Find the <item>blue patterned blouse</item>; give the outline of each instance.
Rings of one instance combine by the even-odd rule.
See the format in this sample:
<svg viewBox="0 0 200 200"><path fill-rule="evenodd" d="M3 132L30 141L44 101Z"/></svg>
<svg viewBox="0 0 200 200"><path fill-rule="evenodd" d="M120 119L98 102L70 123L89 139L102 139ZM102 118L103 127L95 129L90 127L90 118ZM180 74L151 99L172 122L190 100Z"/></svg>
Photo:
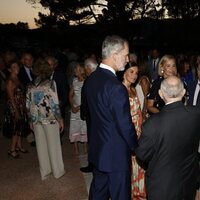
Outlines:
<svg viewBox="0 0 200 200"><path fill-rule="evenodd" d="M55 81L51 80L42 80L38 77L35 81L28 86L26 96L26 106L28 110L29 121L35 124L37 123L46 124L53 124L62 119L61 116L57 92L56 85Z"/></svg>

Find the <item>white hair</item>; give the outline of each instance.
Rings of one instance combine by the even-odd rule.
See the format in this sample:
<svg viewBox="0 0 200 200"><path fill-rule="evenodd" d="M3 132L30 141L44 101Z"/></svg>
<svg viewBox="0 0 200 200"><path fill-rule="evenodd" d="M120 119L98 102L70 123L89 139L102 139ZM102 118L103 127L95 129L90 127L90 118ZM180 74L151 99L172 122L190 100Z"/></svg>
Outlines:
<svg viewBox="0 0 200 200"><path fill-rule="evenodd" d="M95 59L91 58L87 58L84 62L84 67L87 68L87 67L91 69L92 72L95 71L98 65L97 61Z"/></svg>
<svg viewBox="0 0 200 200"><path fill-rule="evenodd" d="M129 53L129 60L131 61L135 61L133 62L137 63L137 59L138 59L137 55L134 53Z"/></svg>
<svg viewBox="0 0 200 200"><path fill-rule="evenodd" d="M172 83L173 82L171 82L166 79L163 80L161 84L161 87L160 88L163 93L169 98L175 98L182 97L182 93L184 89L184 85L182 81L182 80L177 77L176 76L176 81Z"/></svg>

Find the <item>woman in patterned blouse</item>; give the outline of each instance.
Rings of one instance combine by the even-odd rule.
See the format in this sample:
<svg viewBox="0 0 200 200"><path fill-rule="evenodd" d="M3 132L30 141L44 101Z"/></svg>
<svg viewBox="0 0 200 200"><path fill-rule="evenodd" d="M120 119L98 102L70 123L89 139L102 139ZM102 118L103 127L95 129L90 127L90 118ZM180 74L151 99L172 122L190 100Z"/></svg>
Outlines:
<svg viewBox="0 0 200 200"><path fill-rule="evenodd" d="M52 73L52 69L50 65L43 59L38 59L33 67L33 73L37 76L33 83L28 86L26 97L27 97L26 106L29 112L29 118L31 127L34 131L36 141L36 145L38 156L40 171L42 180L46 179L53 172L54 177L58 178L64 175L65 171L63 162L60 138L59 134L63 131L64 125L63 120L60 113L58 97L57 92L56 85L54 81L50 79Z"/></svg>

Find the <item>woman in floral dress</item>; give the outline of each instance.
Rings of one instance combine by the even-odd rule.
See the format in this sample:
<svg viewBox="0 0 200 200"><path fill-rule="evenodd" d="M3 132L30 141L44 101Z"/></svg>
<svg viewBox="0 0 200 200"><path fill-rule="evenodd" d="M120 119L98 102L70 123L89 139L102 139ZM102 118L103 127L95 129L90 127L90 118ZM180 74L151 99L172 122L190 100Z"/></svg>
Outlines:
<svg viewBox="0 0 200 200"><path fill-rule="evenodd" d="M19 69L19 65L17 61L13 61L10 63L9 70L10 74L6 82L6 87L7 105L6 109L5 116L8 122L7 133L7 137L11 136L11 141L10 148L7 154L13 158L18 158L19 156L18 152L23 153L28 153L28 151L23 148L22 141L22 137L26 137L27 127L27 119L25 101L24 93L23 88L18 78Z"/></svg>
<svg viewBox="0 0 200 200"><path fill-rule="evenodd" d="M130 110L132 118L132 123L133 121L136 130L137 136L140 137L141 131L141 127L143 120L142 113L138 96L135 88L133 85L136 81L138 77L138 66L133 62L127 64L124 71L123 70L122 82L125 86L127 89L129 96L130 106ZM145 187L144 180L144 171L138 164L134 156L133 155L132 160L132 176L131 180L132 194L132 200L142 200L146 199Z"/></svg>

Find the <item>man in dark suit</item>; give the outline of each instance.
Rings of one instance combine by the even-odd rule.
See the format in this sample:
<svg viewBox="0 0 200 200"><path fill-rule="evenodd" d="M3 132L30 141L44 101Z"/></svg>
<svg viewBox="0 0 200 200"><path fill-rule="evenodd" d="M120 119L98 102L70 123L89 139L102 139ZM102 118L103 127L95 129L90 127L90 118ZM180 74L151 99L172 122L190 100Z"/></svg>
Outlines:
<svg viewBox="0 0 200 200"><path fill-rule="evenodd" d="M152 82L158 78L158 68L160 60L160 54L158 49L157 48L153 48L151 51L151 56L148 64L149 68L148 70L150 75L151 81Z"/></svg>
<svg viewBox="0 0 200 200"><path fill-rule="evenodd" d="M162 81L159 93L161 97L165 102L166 104L160 112L152 116L143 124L141 136L139 140L139 146L136 150L136 155L140 161L147 165L146 176L146 184L148 200L193 200L195 199L195 195L197 176L199 172L198 163L198 154L197 154L200 136L200 125L199 121L200 117L200 109L195 107L188 106L184 106L181 100L184 95L185 91L183 83L178 77L172 76Z"/></svg>
<svg viewBox="0 0 200 200"><path fill-rule="evenodd" d="M27 52L23 54L21 58L22 68L21 66L20 71L18 75L20 81L24 87L25 91L26 90L27 86L34 78L33 74L32 74L33 58L32 54Z"/></svg>
<svg viewBox="0 0 200 200"><path fill-rule="evenodd" d="M19 79L22 84L24 88L25 93L26 92L27 86L34 78L34 75L32 74L33 58L32 54L28 52L26 52L22 54L21 59L22 66L21 67L18 75ZM32 130L30 130L28 135L27 136L27 140L30 144L31 146L35 146L35 139L34 134Z"/></svg>
<svg viewBox="0 0 200 200"><path fill-rule="evenodd" d="M50 65L51 66L53 70L53 75L52 73L51 79L55 81L56 83L58 96L60 109L61 111L62 118L65 119L65 109L68 102L69 87L68 85L67 78L63 71L58 67L58 60L53 56L47 56L45 59ZM64 134L64 129L61 134L60 132L61 140Z"/></svg>
<svg viewBox="0 0 200 200"><path fill-rule="evenodd" d="M97 61L95 59L91 58L87 58L84 62L84 66L87 78L86 79L84 82L81 92L81 98L80 115L81 119L86 121L87 129L88 145L89 147L90 133L90 117L89 113L88 106L86 98L85 89L85 85L87 81L89 76L95 71L98 65ZM89 161L88 166L84 167L81 167L80 170L81 171L85 173L92 172L92 170L93 168L91 163Z"/></svg>
<svg viewBox="0 0 200 200"><path fill-rule="evenodd" d="M134 126L131 119L129 102L127 90L118 80L116 76L116 71L122 70L128 61L129 48L127 41L118 36L107 36L104 41L102 47L102 61L100 65L89 77L85 85L86 97L89 109L90 119L90 142L88 160L93 164L93 178L90 189L89 200L107 200L111 197L112 200L129 200L131 191L131 176L130 172L131 154L137 146L137 140Z"/></svg>
<svg viewBox="0 0 200 200"><path fill-rule="evenodd" d="M196 80L192 82L187 86L189 88L187 88L189 96L188 103L190 105L199 106L200 108L200 67L197 67L197 78Z"/></svg>
<svg viewBox="0 0 200 200"><path fill-rule="evenodd" d="M188 100L188 105L191 105L196 106L200 108L200 67L199 65L196 69L197 73L197 79L189 84L187 88L188 90L189 99ZM198 192L197 192L200 198L200 172L199 175L198 179L197 188ZM200 143L199 145L198 153L199 161L200 163Z"/></svg>

